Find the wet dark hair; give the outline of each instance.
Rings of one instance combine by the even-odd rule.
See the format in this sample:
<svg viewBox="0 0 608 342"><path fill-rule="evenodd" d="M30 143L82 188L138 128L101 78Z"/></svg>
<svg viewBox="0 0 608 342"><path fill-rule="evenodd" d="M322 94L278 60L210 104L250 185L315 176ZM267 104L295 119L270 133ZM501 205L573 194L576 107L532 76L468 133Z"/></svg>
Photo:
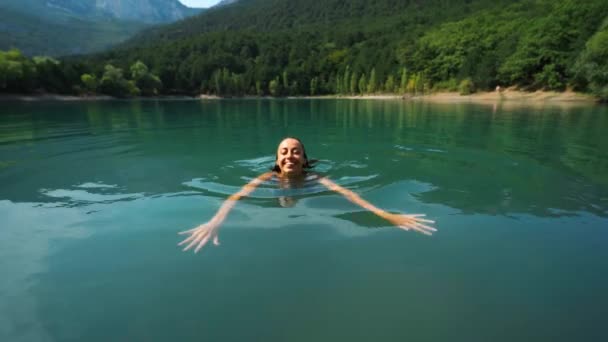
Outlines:
<svg viewBox="0 0 608 342"><path fill-rule="evenodd" d="M309 159L306 153L306 150L304 145L301 140L295 137L287 136L281 140L281 142L287 139L293 139L297 141L302 147L303 156L306 162L303 166L304 170L313 168L318 161L319 160L313 159ZM278 155L276 155L275 158L275 163L271 170L272 171L280 173L281 171L280 167L279 166L276 162L278 159Z"/></svg>

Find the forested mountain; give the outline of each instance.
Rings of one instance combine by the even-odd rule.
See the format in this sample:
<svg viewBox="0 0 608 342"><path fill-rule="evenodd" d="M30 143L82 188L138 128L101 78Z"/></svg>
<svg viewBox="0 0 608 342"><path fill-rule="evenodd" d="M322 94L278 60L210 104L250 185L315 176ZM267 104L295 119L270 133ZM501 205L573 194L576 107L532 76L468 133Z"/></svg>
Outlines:
<svg viewBox="0 0 608 342"><path fill-rule="evenodd" d="M200 10L188 8L176 0L13 0L1 0L0 5L0 49L18 48L28 55L40 54L51 55L62 55L84 53L102 50L123 41L145 27L155 24L175 21L200 12Z"/></svg>
<svg viewBox="0 0 608 342"><path fill-rule="evenodd" d="M135 21L149 23L165 23L177 21L191 15L198 13L202 10L187 7L177 0L2 0L0 7L35 16L52 21L62 20L68 17L83 19L98 19L102 18Z"/></svg>
<svg viewBox="0 0 608 342"><path fill-rule="evenodd" d="M53 56L88 53L102 50L117 44L133 35L145 27L145 24L136 22L128 22L109 19L105 20L85 20L74 18L67 18L61 21L44 19L30 14L0 8L0 50L5 50L11 48L18 48L26 54L31 56L36 55L44 55Z"/></svg>
<svg viewBox="0 0 608 342"><path fill-rule="evenodd" d="M102 80L109 70L117 77L116 69L129 70L137 64L139 69L144 65L148 74L158 78L156 90L166 93L207 93L225 95L259 94L263 95L353 94L383 92L424 92L435 89L470 91L492 89L497 85L534 89L562 90L569 87L608 98L608 7L606 0L575 1L571 0L350 0L327 0L322 2L309 0L241 0L229 5L214 7L201 14L176 23L144 31L118 49L82 59L66 61L72 67ZM122 91L134 90L123 83Z"/></svg>

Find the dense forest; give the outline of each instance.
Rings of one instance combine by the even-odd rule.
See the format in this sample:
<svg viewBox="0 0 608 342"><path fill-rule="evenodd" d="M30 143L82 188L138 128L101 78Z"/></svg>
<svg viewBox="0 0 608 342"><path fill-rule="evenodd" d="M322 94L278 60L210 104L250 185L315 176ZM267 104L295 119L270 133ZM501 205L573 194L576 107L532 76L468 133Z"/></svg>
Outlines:
<svg viewBox="0 0 608 342"><path fill-rule="evenodd" d="M146 31L116 49L97 55L67 57L57 60L46 57L27 58L15 50L0 52L0 92L50 92L84 94L102 93L117 96L170 94L215 94L223 96L259 95L283 96L333 94L422 93L437 90L459 91L464 94L480 90L490 90L497 86L515 86L525 90L573 90L593 93L601 99L608 100L608 2L604 0L575 1L571 0L522 0L518 1L488 0L409 0L348 1L330 0L322 2L302 0L243 0L217 8L180 22Z"/></svg>

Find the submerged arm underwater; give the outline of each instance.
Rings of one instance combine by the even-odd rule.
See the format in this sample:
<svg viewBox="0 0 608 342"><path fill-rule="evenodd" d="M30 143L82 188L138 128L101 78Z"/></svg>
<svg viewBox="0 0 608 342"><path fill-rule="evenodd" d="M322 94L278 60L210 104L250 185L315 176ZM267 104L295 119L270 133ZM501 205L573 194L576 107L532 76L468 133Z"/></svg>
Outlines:
<svg viewBox="0 0 608 342"><path fill-rule="evenodd" d="M224 202L211 220L195 228L178 233L190 235L178 244L179 246L187 244L183 251L187 251L195 246L194 253L203 248L211 239L215 245L219 245L218 231L221 224L239 199L250 194L259 185L273 177L274 172L267 172L255 178L236 193L232 195ZM435 221L420 218L426 216L423 214L393 214L376 207L370 203L362 199L358 194L335 183L327 178L323 177L318 179L319 182L330 190L340 193L350 201L364 208L385 219L401 229L408 230L412 229L426 235L430 235L437 230L429 225Z"/></svg>
<svg viewBox="0 0 608 342"><path fill-rule="evenodd" d="M260 184L272 178L274 172L267 172L257 177L247 184L239 191L228 198L222 205L218 211L210 221L192 229L178 233L181 234L190 234L190 236L178 244L179 246L189 243L183 250L186 251L197 245L194 251L197 252L208 243L211 238L215 245L219 245L218 232L220 225L225 219L230 210L231 210L239 199L250 194Z"/></svg>
<svg viewBox="0 0 608 342"><path fill-rule="evenodd" d="M421 218L425 216L425 214L393 214L376 207L363 199L357 194L350 190L343 187L324 177L321 177L318 181L330 190L334 191L341 194L353 203L362 207L385 219L401 229L408 230L412 229L426 235L429 235L438 230L426 224L431 224L435 221Z"/></svg>

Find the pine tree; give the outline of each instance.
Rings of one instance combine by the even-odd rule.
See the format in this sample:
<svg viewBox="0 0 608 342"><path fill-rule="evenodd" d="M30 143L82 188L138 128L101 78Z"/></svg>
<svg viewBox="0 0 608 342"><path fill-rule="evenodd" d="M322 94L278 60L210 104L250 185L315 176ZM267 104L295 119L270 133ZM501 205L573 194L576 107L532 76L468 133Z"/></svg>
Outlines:
<svg viewBox="0 0 608 342"><path fill-rule="evenodd" d="M364 94L366 93L367 89L367 80L365 74L362 74L360 79L359 80L358 89L359 87L359 93Z"/></svg>
<svg viewBox="0 0 608 342"><path fill-rule="evenodd" d="M375 93L376 89L377 82L376 81L376 73L375 68L372 68L372 69L369 81L367 88L368 93Z"/></svg>
<svg viewBox="0 0 608 342"><path fill-rule="evenodd" d="M400 86L399 91L403 93L407 92L408 90L408 84L409 78L407 70L404 66L402 69L400 84Z"/></svg>
<svg viewBox="0 0 608 342"><path fill-rule="evenodd" d="M393 75L389 75L386 81L384 86L384 90L389 93L393 93L395 89L395 83Z"/></svg>
<svg viewBox="0 0 608 342"><path fill-rule="evenodd" d="M342 87L341 87L344 93L349 93L350 81L351 74L350 71L350 66L347 65L345 69L343 81L342 79Z"/></svg>
<svg viewBox="0 0 608 342"><path fill-rule="evenodd" d="M351 78L349 88L349 92L352 94L356 94L358 93L358 89L357 88L358 84L357 82L358 80L356 72L353 72L351 76Z"/></svg>

